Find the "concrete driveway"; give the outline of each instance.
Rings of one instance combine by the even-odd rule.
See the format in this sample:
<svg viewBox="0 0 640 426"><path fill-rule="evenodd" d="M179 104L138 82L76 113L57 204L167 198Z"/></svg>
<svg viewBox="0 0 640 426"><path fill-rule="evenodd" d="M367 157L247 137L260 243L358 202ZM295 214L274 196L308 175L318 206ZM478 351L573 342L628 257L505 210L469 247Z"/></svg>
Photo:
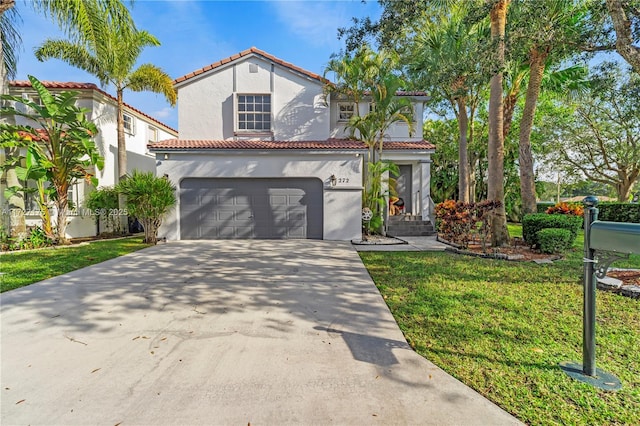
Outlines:
<svg viewBox="0 0 640 426"><path fill-rule="evenodd" d="M1 327L1 424L201 425L220 424L251 425L270 424L514 424L518 421L411 350L351 244L325 241L243 241L174 242L160 245L1 295L0 323Z"/></svg>

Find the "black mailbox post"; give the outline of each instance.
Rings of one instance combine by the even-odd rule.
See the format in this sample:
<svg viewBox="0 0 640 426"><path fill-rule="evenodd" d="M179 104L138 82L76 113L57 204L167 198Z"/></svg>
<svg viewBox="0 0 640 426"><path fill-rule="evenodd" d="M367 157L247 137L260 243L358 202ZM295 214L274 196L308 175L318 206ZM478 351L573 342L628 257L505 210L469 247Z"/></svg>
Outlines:
<svg viewBox="0 0 640 426"><path fill-rule="evenodd" d="M589 196L584 199L585 208L584 213L584 262L583 273L584 294L583 317L583 364L565 361L560 363L562 370L571 377L604 390L615 391L621 388L620 380L614 376L597 368L595 360L596 346L595 340L596 284L596 277L604 277L611 263L616 260L627 258L632 253L640 253L640 224L609 222L598 221L597 197Z"/></svg>

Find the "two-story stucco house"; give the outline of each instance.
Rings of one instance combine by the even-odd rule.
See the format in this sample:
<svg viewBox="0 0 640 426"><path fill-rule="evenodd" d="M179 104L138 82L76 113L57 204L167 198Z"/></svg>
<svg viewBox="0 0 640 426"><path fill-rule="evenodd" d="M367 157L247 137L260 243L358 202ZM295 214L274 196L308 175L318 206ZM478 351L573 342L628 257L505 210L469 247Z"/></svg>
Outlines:
<svg viewBox="0 0 640 426"><path fill-rule="evenodd" d="M256 48L252 48L174 80L178 93L179 138L161 141L148 146L157 158L157 173L168 177L178 188L178 207L166 218L160 234L170 239L279 238L306 238L336 240L360 239L362 222L363 160L367 150L362 142L347 139L345 126L357 107L364 115L370 106L367 100L358 105L324 97L323 86L326 81L320 76L277 58ZM397 93L409 98L413 104L417 121L414 134L410 135L408 125L396 125L390 130L383 157L398 164L402 173L398 189L406 204L406 213L429 219L430 203L430 159L435 147L422 139L422 118L425 93Z"/></svg>
<svg viewBox="0 0 640 426"><path fill-rule="evenodd" d="M117 102L115 98L92 83L56 82L42 81L48 90L54 93L58 91L74 91L79 93L77 105L88 110L88 118L94 122L98 128L99 132L95 140L98 148L105 161L103 170L95 170L95 175L98 179L99 187L113 186L118 175L117 158L117 143L116 108ZM125 104L124 119L127 152L128 170L155 171L155 155L150 153L147 148L148 143L178 136L177 131L132 106ZM68 238L96 235L96 224L91 212L83 208L85 196L94 188L83 181L77 181L70 191L69 198L77 208L70 212L67 233ZM38 102L37 92L32 88L30 81L11 81L9 85L9 94ZM25 198L26 225L39 225L40 221L37 202L28 193ZM0 211L7 212L7 200L0 196ZM4 191L6 183L3 179L0 183L0 194ZM18 123L29 124L23 117L17 117ZM0 149L0 162L4 162L4 151ZM17 103L16 108L23 107Z"/></svg>

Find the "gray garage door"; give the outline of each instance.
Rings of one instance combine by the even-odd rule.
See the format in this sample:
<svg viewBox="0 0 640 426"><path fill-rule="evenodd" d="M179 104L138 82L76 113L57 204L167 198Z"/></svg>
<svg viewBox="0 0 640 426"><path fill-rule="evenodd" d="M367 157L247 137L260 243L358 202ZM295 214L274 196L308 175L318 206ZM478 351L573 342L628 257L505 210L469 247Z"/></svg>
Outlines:
<svg viewBox="0 0 640 426"><path fill-rule="evenodd" d="M322 239L323 219L323 185L321 180L308 178L292 179L261 179L235 178L231 179L213 178L187 178L180 183L180 226L182 239L225 239L246 238L269 239Z"/></svg>

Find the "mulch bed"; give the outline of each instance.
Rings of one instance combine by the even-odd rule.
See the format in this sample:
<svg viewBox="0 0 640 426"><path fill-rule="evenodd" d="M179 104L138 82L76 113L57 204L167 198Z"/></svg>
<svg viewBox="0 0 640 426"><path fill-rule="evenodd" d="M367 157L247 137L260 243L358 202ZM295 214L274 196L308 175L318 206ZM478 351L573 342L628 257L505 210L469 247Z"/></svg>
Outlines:
<svg viewBox="0 0 640 426"><path fill-rule="evenodd" d="M622 281L624 285L636 285L640 286L640 270L630 270L626 271L618 270L608 271L606 276L612 277L618 279Z"/></svg>

